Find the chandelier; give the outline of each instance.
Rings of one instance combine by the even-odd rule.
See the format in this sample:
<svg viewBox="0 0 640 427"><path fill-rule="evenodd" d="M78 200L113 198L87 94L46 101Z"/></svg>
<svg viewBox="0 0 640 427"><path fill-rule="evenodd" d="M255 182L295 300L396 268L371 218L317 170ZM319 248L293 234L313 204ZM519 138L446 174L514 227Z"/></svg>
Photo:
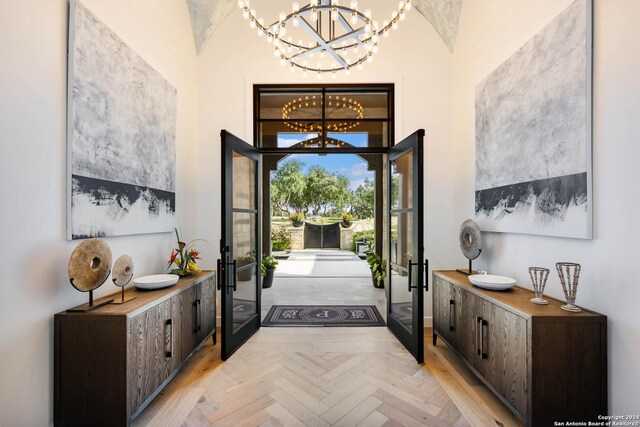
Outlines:
<svg viewBox="0 0 640 427"><path fill-rule="evenodd" d="M335 79L337 71L344 70L348 76L353 68L361 70L365 63L373 62L373 56L378 50L378 44L381 37L388 37L391 30L395 30L411 8L411 0L399 1L398 10L392 11L390 20L384 20L381 26L373 19L371 10L367 9L362 12L358 10L358 0L351 0L349 7L340 4L339 0L310 0L310 3L302 7L296 1L292 4L290 13L281 12L277 21L266 25L263 18L257 16L256 10L251 8L250 0L238 0L238 5L243 11L243 17L249 21L250 28L257 29L257 34L274 47L274 56L280 60L281 65L289 67L292 73L300 68L305 76L309 73L316 73L319 79L323 73L331 73Z"/></svg>
<svg viewBox="0 0 640 427"><path fill-rule="evenodd" d="M282 108L282 119L285 120L284 124L291 129L300 132L316 132L321 136L323 130L322 125L318 124L294 121L292 115L300 115L300 111L307 109L315 109L319 105L321 109L324 105L322 96L310 95L305 95L307 96L295 98L286 103ZM341 110L338 117L354 116L354 120L349 120L342 122L333 122L327 123L326 128L328 132L346 132L360 125L360 120L364 119L364 108L361 103L345 96L335 95L328 95L327 102L329 111Z"/></svg>

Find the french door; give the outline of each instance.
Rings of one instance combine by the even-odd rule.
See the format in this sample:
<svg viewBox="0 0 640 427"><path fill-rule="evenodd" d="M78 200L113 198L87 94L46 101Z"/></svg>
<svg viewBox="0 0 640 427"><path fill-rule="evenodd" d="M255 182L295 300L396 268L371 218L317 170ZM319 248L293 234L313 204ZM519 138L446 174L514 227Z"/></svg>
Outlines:
<svg viewBox="0 0 640 427"><path fill-rule="evenodd" d="M221 356L224 361L260 328L261 261L260 224L259 212L261 193L260 183L261 169L261 155L257 149L228 132L223 130L221 134L222 150L222 237L220 243L221 258L217 262L218 288L221 292L222 332Z"/></svg>
<svg viewBox="0 0 640 427"><path fill-rule="evenodd" d="M226 359L260 328L261 318L260 298L261 290L260 262L261 258L261 237L259 208L261 204L261 155L259 149L222 130L222 237L220 243L221 258L217 261L218 288L221 292L222 332L222 360ZM424 361L423 290L427 290L428 263L424 258L423 221L423 150L424 130L419 130L398 144L391 147L388 152L387 206L388 278L387 321L389 328L420 364Z"/></svg>
<svg viewBox="0 0 640 427"><path fill-rule="evenodd" d="M388 327L421 364L424 360L424 334L423 315L424 309L423 290L427 290L428 264L424 258L423 225L423 150L424 130L419 130L398 144L390 148L388 159L388 182L387 189L388 213L387 238L389 252L387 316Z"/></svg>

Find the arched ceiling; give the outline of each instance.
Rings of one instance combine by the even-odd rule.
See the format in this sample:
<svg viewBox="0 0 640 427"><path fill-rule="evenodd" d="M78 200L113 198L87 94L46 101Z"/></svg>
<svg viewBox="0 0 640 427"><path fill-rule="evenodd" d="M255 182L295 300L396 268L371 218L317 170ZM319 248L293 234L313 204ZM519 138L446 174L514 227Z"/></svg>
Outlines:
<svg viewBox="0 0 640 427"><path fill-rule="evenodd" d="M237 8L237 0L187 0L197 52L201 53L210 36L227 16ZM449 50L453 53L459 20L463 0L413 0L413 7L427 19L438 33Z"/></svg>

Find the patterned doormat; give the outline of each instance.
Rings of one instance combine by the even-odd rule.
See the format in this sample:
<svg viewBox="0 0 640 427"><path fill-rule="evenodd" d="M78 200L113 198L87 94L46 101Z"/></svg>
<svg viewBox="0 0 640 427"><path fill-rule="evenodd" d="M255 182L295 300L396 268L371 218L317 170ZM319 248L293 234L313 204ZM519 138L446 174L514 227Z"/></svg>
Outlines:
<svg viewBox="0 0 640 427"><path fill-rule="evenodd" d="M385 323L376 307L372 305L320 305L316 306L298 305L274 305L269 311L264 321L262 322L262 326L321 326L342 327L353 326L364 327L385 326Z"/></svg>

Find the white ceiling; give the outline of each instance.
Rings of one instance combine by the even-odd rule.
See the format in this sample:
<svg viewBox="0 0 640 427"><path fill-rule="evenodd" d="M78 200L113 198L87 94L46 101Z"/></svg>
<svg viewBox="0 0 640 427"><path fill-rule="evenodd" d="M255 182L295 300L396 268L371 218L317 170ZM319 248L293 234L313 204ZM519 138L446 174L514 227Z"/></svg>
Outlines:
<svg viewBox="0 0 640 427"><path fill-rule="evenodd" d="M200 53L203 49L210 36L227 16L237 8L237 0L187 0L197 52ZM449 50L453 53L459 20L463 0L413 0L413 7L427 19L438 33Z"/></svg>

